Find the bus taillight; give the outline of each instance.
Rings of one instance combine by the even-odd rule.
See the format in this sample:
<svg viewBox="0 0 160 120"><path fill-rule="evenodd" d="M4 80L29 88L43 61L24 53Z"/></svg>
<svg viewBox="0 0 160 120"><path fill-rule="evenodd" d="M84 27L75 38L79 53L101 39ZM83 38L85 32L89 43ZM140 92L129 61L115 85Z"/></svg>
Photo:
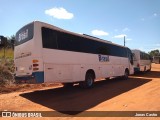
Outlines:
<svg viewBox="0 0 160 120"><path fill-rule="evenodd" d="M34 58L33 63L35 63L39 62L39 61L35 59Z"/></svg>
<svg viewBox="0 0 160 120"><path fill-rule="evenodd" d="M39 64L33 64L33 67L35 67L39 66Z"/></svg>
<svg viewBox="0 0 160 120"><path fill-rule="evenodd" d="M33 71L35 71L39 70L38 66L40 65L38 63L39 61L35 59L31 62L33 62Z"/></svg>

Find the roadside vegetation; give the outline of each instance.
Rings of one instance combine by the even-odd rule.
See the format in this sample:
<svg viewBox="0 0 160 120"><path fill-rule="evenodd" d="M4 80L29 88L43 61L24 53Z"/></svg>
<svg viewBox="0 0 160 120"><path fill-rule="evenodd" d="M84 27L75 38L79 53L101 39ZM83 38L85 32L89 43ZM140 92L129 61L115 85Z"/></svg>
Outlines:
<svg viewBox="0 0 160 120"><path fill-rule="evenodd" d="M14 68L13 53L13 49L10 48L5 50L5 56L4 53L4 49L0 49L0 94L5 88L6 90L6 87L12 86L14 83L15 82L14 77Z"/></svg>
<svg viewBox="0 0 160 120"><path fill-rule="evenodd" d="M14 59L13 61L14 55L14 45L15 37L13 34L13 36L6 38L2 36L0 38L0 87L3 87L7 85L12 85L10 84L14 83Z"/></svg>

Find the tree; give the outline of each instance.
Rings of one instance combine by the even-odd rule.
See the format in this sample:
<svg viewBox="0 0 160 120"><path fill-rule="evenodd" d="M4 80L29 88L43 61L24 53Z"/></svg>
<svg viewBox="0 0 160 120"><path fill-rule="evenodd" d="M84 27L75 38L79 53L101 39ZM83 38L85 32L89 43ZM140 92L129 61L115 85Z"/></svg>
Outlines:
<svg viewBox="0 0 160 120"><path fill-rule="evenodd" d="M151 50L153 51L148 52L151 57L156 56L160 56L160 52L157 48L156 50Z"/></svg>
<svg viewBox="0 0 160 120"><path fill-rule="evenodd" d="M0 36L0 47L2 47L4 51L4 56L3 56L5 59L5 53L8 42L7 43L7 38L3 36Z"/></svg>
<svg viewBox="0 0 160 120"><path fill-rule="evenodd" d="M3 47L7 45L7 38L3 36L0 36L0 46Z"/></svg>
<svg viewBox="0 0 160 120"><path fill-rule="evenodd" d="M7 44L11 47L13 48L11 49L14 49L15 41L15 35L12 35L12 36L8 38L8 43L10 44Z"/></svg>

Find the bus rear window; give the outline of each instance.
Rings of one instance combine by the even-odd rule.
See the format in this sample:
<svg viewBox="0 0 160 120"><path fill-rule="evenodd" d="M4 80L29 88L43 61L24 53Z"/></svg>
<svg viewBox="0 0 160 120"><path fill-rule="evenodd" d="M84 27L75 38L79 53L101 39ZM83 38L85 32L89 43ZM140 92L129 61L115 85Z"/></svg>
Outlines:
<svg viewBox="0 0 160 120"><path fill-rule="evenodd" d="M16 40L15 44L16 46L24 43L32 39L34 34L33 32L34 28L34 24L32 23L30 24L26 26L25 26L19 30L16 34Z"/></svg>

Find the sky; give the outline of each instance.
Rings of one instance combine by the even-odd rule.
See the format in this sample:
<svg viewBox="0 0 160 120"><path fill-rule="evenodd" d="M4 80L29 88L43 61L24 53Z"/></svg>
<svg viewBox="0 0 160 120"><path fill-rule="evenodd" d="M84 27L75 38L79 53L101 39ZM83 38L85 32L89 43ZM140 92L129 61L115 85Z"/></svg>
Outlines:
<svg viewBox="0 0 160 120"><path fill-rule="evenodd" d="M0 0L1 7L0 8L0 34L6 37L10 37L11 35L15 35L18 30L25 25L35 20L42 21L69 31L81 34L86 34L90 35L106 40L110 41L117 44L124 45L124 35L126 39L126 46L132 49L138 49L143 51L148 52L152 50L159 49L160 51L160 0Z"/></svg>

